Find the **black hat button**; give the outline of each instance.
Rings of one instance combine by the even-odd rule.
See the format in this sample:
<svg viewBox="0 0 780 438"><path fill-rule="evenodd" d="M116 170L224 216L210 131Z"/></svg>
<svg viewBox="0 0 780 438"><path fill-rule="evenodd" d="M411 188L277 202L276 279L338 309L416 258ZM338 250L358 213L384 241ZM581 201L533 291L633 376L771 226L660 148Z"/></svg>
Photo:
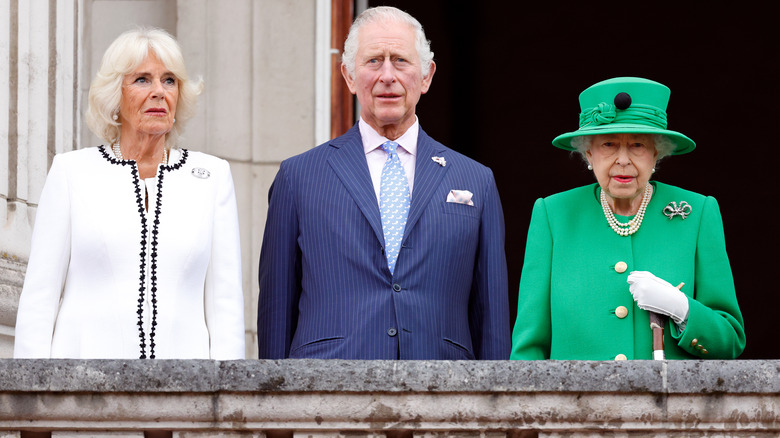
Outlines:
<svg viewBox="0 0 780 438"><path fill-rule="evenodd" d="M615 96L614 103L617 108L621 110L624 110L630 107L632 101L631 97L628 93L624 92L620 92Z"/></svg>

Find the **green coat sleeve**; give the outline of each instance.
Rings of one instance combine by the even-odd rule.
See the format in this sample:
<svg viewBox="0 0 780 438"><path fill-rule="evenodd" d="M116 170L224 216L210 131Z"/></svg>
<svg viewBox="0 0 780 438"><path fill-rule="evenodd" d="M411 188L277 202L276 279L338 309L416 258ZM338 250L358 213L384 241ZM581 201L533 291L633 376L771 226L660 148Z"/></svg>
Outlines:
<svg viewBox="0 0 780 438"><path fill-rule="evenodd" d="M513 342L511 359L530 360L548 359L550 355L551 335L551 314L550 301L552 258L552 236L544 199L538 199L535 203L529 228L526 247L524 264L521 275L518 300L518 313L513 332Z"/></svg>
<svg viewBox="0 0 780 438"><path fill-rule="evenodd" d="M697 357L708 359L734 359L742 353L746 343L743 320L737 301L732 273L726 251L723 224L717 201L712 197L707 197L704 204L696 251L695 289L689 299L689 315L685 330L680 333L673 329L672 334L680 348Z"/></svg>

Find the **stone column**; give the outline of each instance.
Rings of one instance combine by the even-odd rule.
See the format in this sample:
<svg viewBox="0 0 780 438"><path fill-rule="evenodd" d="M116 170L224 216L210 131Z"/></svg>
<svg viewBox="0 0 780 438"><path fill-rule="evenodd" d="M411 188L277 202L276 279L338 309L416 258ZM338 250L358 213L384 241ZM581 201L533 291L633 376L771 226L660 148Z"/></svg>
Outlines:
<svg viewBox="0 0 780 438"><path fill-rule="evenodd" d="M0 357L11 356L16 309L24 271L29 254L29 244L38 201L52 157L57 153L73 149L80 122L79 109L74 96L77 89L79 16L78 0L10 0L0 3L0 100L0 225L0 345Z"/></svg>
<svg viewBox="0 0 780 438"><path fill-rule="evenodd" d="M239 214L243 264L247 358L256 357L257 266L267 210L267 194L281 160L315 146L315 39L317 2L312 0L228 0L217 2L206 0L179 0L176 32L191 74L203 75L205 89L199 100L198 113L184 134L190 147L227 159L230 163L235 185Z"/></svg>

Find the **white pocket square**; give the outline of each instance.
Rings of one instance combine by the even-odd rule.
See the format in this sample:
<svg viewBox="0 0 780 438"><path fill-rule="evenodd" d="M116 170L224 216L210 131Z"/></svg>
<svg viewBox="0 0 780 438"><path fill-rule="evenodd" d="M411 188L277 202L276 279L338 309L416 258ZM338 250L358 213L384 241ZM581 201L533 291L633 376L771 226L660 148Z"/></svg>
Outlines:
<svg viewBox="0 0 780 438"><path fill-rule="evenodd" d="M470 191L466 190L451 190L447 197L446 202L452 203L465 204L465 205L474 206L472 199L473 195Z"/></svg>

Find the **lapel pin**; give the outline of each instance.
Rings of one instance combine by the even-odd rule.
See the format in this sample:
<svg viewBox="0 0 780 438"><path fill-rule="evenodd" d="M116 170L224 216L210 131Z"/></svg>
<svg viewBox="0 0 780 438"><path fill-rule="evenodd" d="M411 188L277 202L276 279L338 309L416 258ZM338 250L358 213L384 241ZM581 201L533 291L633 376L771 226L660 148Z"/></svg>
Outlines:
<svg viewBox="0 0 780 438"><path fill-rule="evenodd" d="M198 167L192 169L192 175L198 178L205 179L210 177L210 172L206 169Z"/></svg>
<svg viewBox="0 0 780 438"><path fill-rule="evenodd" d="M435 156L431 158L433 159L432 160L438 164L443 167L446 166L446 161L444 157L441 157Z"/></svg>

